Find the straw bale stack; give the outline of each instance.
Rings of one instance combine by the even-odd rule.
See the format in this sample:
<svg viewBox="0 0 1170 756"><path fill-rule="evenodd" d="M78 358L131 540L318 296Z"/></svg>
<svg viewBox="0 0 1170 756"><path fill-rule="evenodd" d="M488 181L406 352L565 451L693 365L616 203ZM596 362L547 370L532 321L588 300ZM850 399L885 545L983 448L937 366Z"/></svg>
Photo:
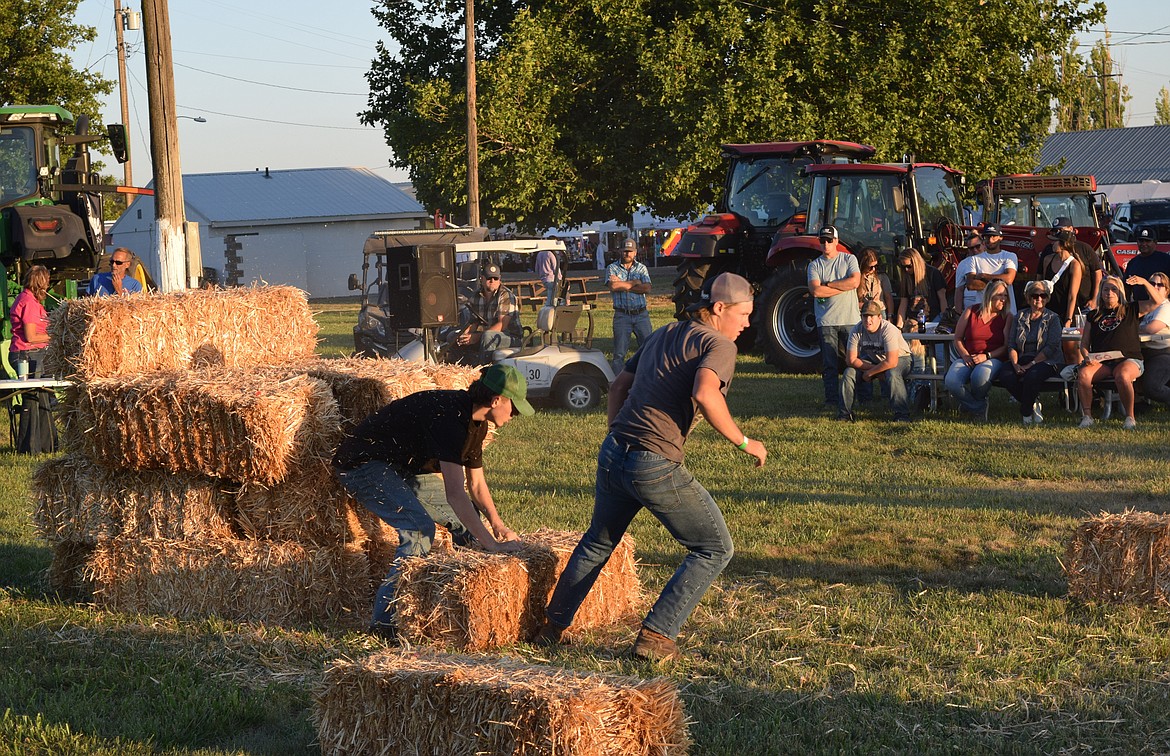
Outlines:
<svg viewBox="0 0 1170 756"><path fill-rule="evenodd" d="M72 375L82 380L131 375L162 370L185 370L202 368L235 369L300 361L313 357L319 329L309 309L305 292L294 287L276 286L184 291L165 294L145 293L131 297L90 297L68 300L51 315L49 331L51 338L46 357L46 370L51 374Z"/></svg>
<svg viewBox="0 0 1170 756"><path fill-rule="evenodd" d="M1170 605L1170 515L1128 511L1121 514L1102 513L1079 526L1068 548L1065 562L1070 595L1081 599Z"/></svg>
<svg viewBox="0 0 1170 756"><path fill-rule="evenodd" d="M480 376L480 370L459 365L438 365L393 359L335 358L314 360L272 368L269 372L275 376L306 375L324 382L329 386L338 405L344 424L354 425L391 402L415 392L436 389L465 389Z"/></svg>
<svg viewBox="0 0 1170 756"><path fill-rule="evenodd" d="M684 708L674 682L664 679L642 680L623 676L576 673L553 667L532 665L512 659L485 659L385 651L354 661L342 658L329 665L316 695L314 717L323 754L373 754L428 753L459 756L488 753L495 754L603 756L669 756L686 753L689 745Z"/></svg>
<svg viewBox="0 0 1170 756"><path fill-rule="evenodd" d="M295 540L306 544L327 545L363 544L367 537L364 526L360 523L356 509L364 509L349 496L333 475L330 465L322 461L315 461L273 486L251 483L243 484L235 497L234 508L237 526L246 538L264 540Z"/></svg>
<svg viewBox="0 0 1170 756"><path fill-rule="evenodd" d="M481 651L530 639L543 621L546 604L580 534L548 530L541 530L523 537L526 547L516 554L502 555L462 549L446 554L403 560L395 600L399 633L414 643L433 642L468 651ZM635 610L641 598L634 557L634 542L628 535L622 539L575 618L571 630L576 631L608 625Z"/></svg>
<svg viewBox="0 0 1170 756"><path fill-rule="evenodd" d="M277 383L254 371L214 372L187 372L169 371L89 381L70 392L75 415L67 425L68 436L81 436L70 448L80 447L87 456L108 466L134 470L159 469L272 485L314 462L328 462L340 435L339 416L331 393L324 383L304 376L293 376Z"/></svg>
<svg viewBox="0 0 1170 756"><path fill-rule="evenodd" d="M53 544L68 542L91 545L126 533L145 538L177 539L191 537L231 538L235 533L232 523L233 499L221 482L200 476L152 471L135 472L107 469L79 455L71 454L42 464L34 473L32 486L36 500L33 513L34 525L42 538Z"/></svg>
<svg viewBox="0 0 1170 756"><path fill-rule="evenodd" d="M215 616L230 620L296 625L325 622L349 627L365 627L373 598L364 551L359 547L313 547L294 542L197 539L176 540L146 539L124 536L100 542L87 560L83 576L97 603L111 610L164 615L193 619Z"/></svg>

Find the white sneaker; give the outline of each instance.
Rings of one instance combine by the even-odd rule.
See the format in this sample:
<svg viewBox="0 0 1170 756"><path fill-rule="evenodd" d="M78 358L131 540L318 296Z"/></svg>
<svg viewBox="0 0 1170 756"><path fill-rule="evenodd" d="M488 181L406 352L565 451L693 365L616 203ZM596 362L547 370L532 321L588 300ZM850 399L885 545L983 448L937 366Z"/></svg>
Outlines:
<svg viewBox="0 0 1170 756"><path fill-rule="evenodd" d="M1033 406L1032 421L1037 424L1044 422L1044 418L1042 414L1042 402L1036 401Z"/></svg>
<svg viewBox="0 0 1170 756"><path fill-rule="evenodd" d="M1130 416L1131 417L1126 417L1123 423L1122 428L1127 430L1131 430L1136 429L1136 421L1134 417Z"/></svg>
<svg viewBox="0 0 1170 756"><path fill-rule="evenodd" d="M1085 415L1082 419L1078 427L1081 428L1089 428L1093 426L1095 422L1091 416Z"/></svg>

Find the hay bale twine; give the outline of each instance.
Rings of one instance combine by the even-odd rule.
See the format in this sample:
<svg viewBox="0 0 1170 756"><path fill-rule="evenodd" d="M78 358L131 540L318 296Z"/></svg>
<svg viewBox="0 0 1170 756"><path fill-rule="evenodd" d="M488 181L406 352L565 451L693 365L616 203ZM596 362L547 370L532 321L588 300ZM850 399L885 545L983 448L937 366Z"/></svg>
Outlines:
<svg viewBox="0 0 1170 756"><path fill-rule="evenodd" d="M1069 544L1065 564L1070 596L1086 600L1170 605L1170 515L1145 512L1127 511L1120 514L1101 513L1080 525Z"/></svg>
<svg viewBox="0 0 1170 756"><path fill-rule="evenodd" d="M624 676L577 673L554 667L533 665L513 659L491 659L385 651L357 660L339 659L328 666L315 698L314 717L323 754L442 754L449 756L496 754L603 756L664 756L687 753L689 742L684 708L674 682L664 679L642 680Z"/></svg>

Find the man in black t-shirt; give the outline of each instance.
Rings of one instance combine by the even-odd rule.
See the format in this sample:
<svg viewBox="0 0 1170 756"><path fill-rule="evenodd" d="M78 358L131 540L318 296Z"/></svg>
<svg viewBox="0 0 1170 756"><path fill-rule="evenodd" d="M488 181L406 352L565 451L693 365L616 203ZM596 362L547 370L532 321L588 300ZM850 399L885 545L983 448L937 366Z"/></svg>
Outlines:
<svg viewBox="0 0 1170 756"><path fill-rule="evenodd" d="M391 640L396 634L390 604L394 596L399 560L408 556L425 556L430 552L437 522L451 530L455 542L462 547L476 544L490 552L512 552L521 548L518 536L500 519L484 475L482 453L489 422L500 428L516 414L531 415L535 412L526 399L526 380L513 366L494 365L466 390L416 392L396 401L369 416L344 438L333 457L334 472L341 484L356 500L398 531L399 543L392 566L376 597L370 632ZM486 517L490 532L479 515Z"/></svg>

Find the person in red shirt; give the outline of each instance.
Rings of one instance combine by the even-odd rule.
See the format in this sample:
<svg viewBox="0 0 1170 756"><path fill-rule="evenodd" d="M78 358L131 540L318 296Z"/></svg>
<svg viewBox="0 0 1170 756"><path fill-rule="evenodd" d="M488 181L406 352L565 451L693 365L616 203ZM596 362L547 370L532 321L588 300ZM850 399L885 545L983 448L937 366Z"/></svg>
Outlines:
<svg viewBox="0 0 1170 756"><path fill-rule="evenodd" d="M10 320L12 327L12 338L10 350L10 361L19 377L40 377L44 348L49 340L48 329L48 316L44 304L48 292L50 280L48 269L40 265L32 265L24 276L24 288L17 297L10 311Z"/></svg>

